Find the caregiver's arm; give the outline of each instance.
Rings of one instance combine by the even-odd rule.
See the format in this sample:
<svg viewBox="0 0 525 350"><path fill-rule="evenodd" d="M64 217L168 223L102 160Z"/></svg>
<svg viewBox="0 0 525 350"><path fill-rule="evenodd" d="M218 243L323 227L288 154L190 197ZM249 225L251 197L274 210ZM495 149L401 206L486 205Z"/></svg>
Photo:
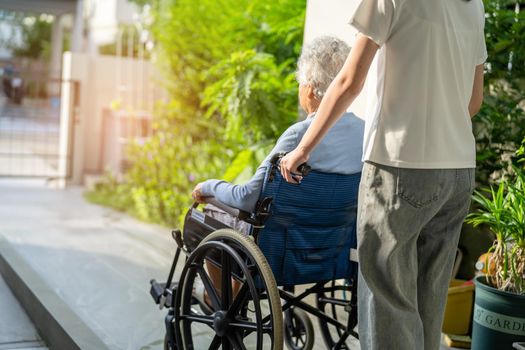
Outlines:
<svg viewBox="0 0 525 350"><path fill-rule="evenodd" d="M294 183L297 182L291 177L291 172L298 173L297 168L300 164L307 161L311 152L321 140L331 127L346 110L362 90L371 63L379 47L373 40L362 34L358 34L354 45L344 65L339 73L330 85L325 95L322 100L314 120L303 137L296 149L284 157L281 161L281 172L286 181Z"/></svg>
<svg viewBox="0 0 525 350"><path fill-rule="evenodd" d="M482 64L476 66L472 93L468 108L470 117L474 117L479 111L481 107L483 100L483 92L484 68Z"/></svg>

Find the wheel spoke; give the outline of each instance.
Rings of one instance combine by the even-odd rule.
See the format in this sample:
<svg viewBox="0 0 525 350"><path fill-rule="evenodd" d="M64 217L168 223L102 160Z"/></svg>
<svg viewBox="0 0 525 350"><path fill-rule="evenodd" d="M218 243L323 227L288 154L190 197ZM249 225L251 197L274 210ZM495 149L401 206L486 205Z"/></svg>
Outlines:
<svg viewBox="0 0 525 350"><path fill-rule="evenodd" d="M231 268L231 260L229 255L224 249L222 252L221 266L222 264L222 276L221 280L222 284L221 299L222 310L228 310L231 304L232 294Z"/></svg>
<svg viewBox="0 0 525 350"><path fill-rule="evenodd" d="M244 306L248 298L249 294L249 288L247 284L248 283L244 283L241 288L227 312L226 318L227 317L233 318L239 311L242 306Z"/></svg>
<svg viewBox="0 0 525 350"><path fill-rule="evenodd" d="M220 308L220 303L218 295L216 290L212 283L210 278L206 272L202 265L196 267L198 273L204 285L206 292L208 296L211 300L214 310L219 310Z"/></svg>
<svg viewBox="0 0 525 350"><path fill-rule="evenodd" d="M217 335L216 334L212 341L208 349L211 350L215 350L219 349L219 348L221 344L221 337L220 337Z"/></svg>
<svg viewBox="0 0 525 350"><path fill-rule="evenodd" d="M230 323L230 327L234 327L238 329L249 331L256 331L257 329L257 324L254 322L250 322L237 320Z"/></svg>
<svg viewBox="0 0 525 350"><path fill-rule="evenodd" d="M270 325L264 325L262 328L262 332L265 333L271 334L273 330L273 327Z"/></svg>
<svg viewBox="0 0 525 350"><path fill-rule="evenodd" d="M192 314L188 315L181 315L180 318L182 320L187 320L191 322L194 322L206 324L210 326L213 326L213 317L204 315Z"/></svg>
<svg viewBox="0 0 525 350"><path fill-rule="evenodd" d="M251 324L256 326L254 327L253 327L250 325L245 325L241 326L245 328L247 333L244 335L246 336L252 333L257 331L257 326L255 323ZM262 326L262 333L265 334L272 334L273 330L273 327L270 325L266 325Z"/></svg>
<svg viewBox="0 0 525 350"><path fill-rule="evenodd" d="M223 337L221 338L222 344L222 350L230 350L231 348L231 344L229 339L227 338L229 337Z"/></svg>
<svg viewBox="0 0 525 350"><path fill-rule="evenodd" d="M270 321L271 317L271 314L270 314L266 316L262 319L262 323L265 324Z"/></svg>
<svg viewBox="0 0 525 350"><path fill-rule="evenodd" d="M233 333L235 334L228 333L227 336L232 345L235 350L246 350L246 348L242 340L242 338L238 332Z"/></svg>

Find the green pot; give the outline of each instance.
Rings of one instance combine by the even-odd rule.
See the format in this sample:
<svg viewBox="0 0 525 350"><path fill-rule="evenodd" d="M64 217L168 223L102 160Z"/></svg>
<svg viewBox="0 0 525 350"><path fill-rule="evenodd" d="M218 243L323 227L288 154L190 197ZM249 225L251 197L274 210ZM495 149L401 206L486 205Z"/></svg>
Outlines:
<svg viewBox="0 0 525 350"><path fill-rule="evenodd" d="M472 344L471 350L500 350L512 349L512 343L525 341L525 296L515 294L507 292L501 291L488 285L485 276L477 276L475 279L475 301L473 317Z"/></svg>

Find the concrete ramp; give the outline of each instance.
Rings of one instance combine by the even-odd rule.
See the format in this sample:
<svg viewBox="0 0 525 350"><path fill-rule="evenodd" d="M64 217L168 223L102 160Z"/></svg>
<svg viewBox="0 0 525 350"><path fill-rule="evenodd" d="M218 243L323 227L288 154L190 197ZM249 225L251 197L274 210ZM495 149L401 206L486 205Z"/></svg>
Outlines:
<svg viewBox="0 0 525 350"><path fill-rule="evenodd" d="M14 295L36 326L38 334L29 321L23 322L22 331L28 335L20 335L20 341L5 342L5 349L15 349L22 347L36 348L44 344L40 341L39 332L44 337L51 348L56 349L108 349L105 345L47 284L10 245L5 239L0 236L0 272ZM6 319L7 327L2 329L6 329L6 336L9 336L6 328L13 324ZM16 317L20 319L24 317L19 313ZM35 337L34 341L28 340ZM0 350L3 346L0 342ZM3 314L2 318L7 317Z"/></svg>
<svg viewBox="0 0 525 350"><path fill-rule="evenodd" d="M63 349L162 349L165 329L163 322L165 312L158 309L149 295L149 279L165 280L175 247L167 228L145 224L120 213L87 203L83 198L81 188L54 190L28 183L2 180L0 184L0 237L0 272L50 348Z"/></svg>

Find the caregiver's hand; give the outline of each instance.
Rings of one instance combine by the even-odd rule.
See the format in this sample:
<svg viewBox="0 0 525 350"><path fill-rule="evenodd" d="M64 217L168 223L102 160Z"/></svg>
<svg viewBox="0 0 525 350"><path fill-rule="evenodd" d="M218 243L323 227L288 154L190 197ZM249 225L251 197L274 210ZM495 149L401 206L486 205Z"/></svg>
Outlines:
<svg viewBox="0 0 525 350"><path fill-rule="evenodd" d="M290 183L300 183L302 179L301 172L297 168L302 164L308 162L309 155L299 147L289 153L281 159L280 164L280 168L281 174L286 181Z"/></svg>

